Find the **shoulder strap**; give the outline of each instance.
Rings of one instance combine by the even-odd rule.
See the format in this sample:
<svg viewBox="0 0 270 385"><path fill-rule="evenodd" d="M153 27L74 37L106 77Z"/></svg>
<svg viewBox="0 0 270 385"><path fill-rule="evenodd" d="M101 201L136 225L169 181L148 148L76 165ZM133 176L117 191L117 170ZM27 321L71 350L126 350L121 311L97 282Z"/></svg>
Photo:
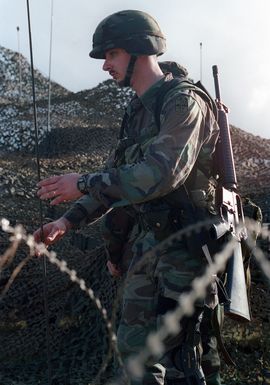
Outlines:
<svg viewBox="0 0 270 385"><path fill-rule="evenodd" d="M124 115L122 119L121 126L119 132L118 139L123 139L124 135L125 126L126 126L128 118L128 115L125 109Z"/></svg>
<svg viewBox="0 0 270 385"><path fill-rule="evenodd" d="M200 95L203 100L208 104L214 115L216 120L218 119L218 109L215 101L204 86L200 81L197 81L195 84L196 89L195 92Z"/></svg>
<svg viewBox="0 0 270 385"><path fill-rule="evenodd" d="M160 116L164 101L165 97L169 91L177 86L181 85L183 89L191 89L199 95L209 106L213 112L216 119L217 119L217 110L216 103L205 88L200 81L194 83L186 77L178 77L164 83L161 87L158 94L156 102L155 113L155 121L159 130L160 128Z"/></svg>
<svg viewBox="0 0 270 385"><path fill-rule="evenodd" d="M165 97L169 91L184 81L185 77L181 78L173 78L172 80L164 82L159 91L157 96L155 108L155 121L159 131L160 129L160 116L164 101Z"/></svg>
<svg viewBox="0 0 270 385"><path fill-rule="evenodd" d="M127 107L125 107L124 113L121 124L118 136L118 139L123 139L124 135L124 132L128 122L129 116L127 112L127 109L130 104L136 99L139 98L135 95L133 95L130 100Z"/></svg>

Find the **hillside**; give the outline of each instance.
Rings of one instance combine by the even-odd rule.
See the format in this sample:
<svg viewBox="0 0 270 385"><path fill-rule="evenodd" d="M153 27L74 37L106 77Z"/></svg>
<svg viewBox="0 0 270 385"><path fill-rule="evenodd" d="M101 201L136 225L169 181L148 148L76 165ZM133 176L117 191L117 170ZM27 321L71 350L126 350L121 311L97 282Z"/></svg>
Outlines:
<svg viewBox="0 0 270 385"><path fill-rule="evenodd" d="M14 101L26 103L32 100L32 92L31 71L28 60L20 54L4 47L0 46L0 98L1 104L5 103L16 102ZM34 71L35 80L36 100L46 99L48 96L48 90L49 84L48 79L41 74L39 70ZM70 92L55 82L51 82L51 90L54 95L68 95Z"/></svg>

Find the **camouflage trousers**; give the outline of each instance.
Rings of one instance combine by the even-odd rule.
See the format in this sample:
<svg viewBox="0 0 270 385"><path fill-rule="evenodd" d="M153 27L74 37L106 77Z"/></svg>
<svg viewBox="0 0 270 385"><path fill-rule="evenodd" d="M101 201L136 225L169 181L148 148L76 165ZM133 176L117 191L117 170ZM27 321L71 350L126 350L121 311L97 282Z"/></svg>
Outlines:
<svg viewBox="0 0 270 385"><path fill-rule="evenodd" d="M205 308L202 321L200 326L202 346L203 350L202 361L202 367L206 380L207 385L221 385L220 370L220 360L217 343L217 340L215 336L215 332L213 328L211 320L213 311L209 308ZM222 308L218 307L215 311L223 312ZM223 314L220 315L223 316Z"/></svg>
<svg viewBox="0 0 270 385"><path fill-rule="evenodd" d="M200 325L203 309L203 299L196 302L193 316L183 318L179 332L166 336L162 343L163 348L159 352L159 341L153 338L152 343L147 336L156 331L164 324L165 313L169 310L175 308L182 293L189 291L191 283L201 270L204 262L202 257L190 255L184 242L178 241L173 247L169 247L158 255L151 255L144 261L137 257L132 261L130 270L134 273L128 273L124 289L123 298L122 313L117 336L119 350L128 372L128 383L132 385L163 385L167 382L179 380L181 384L191 384L185 381L185 375L181 363L176 359L177 353L187 339L187 335L192 334L191 343L199 361L200 352L198 348L200 337ZM144 373L142 377L137 375L135 369L133 372L129 359L143 352L147 352L143 367ZM145 237L143 242L137 242L134 246L133 255L142 255L152 247L151 238L147 245ZM189 333L191 323L193 327L194 333ZM200 384L205 384L203 378Z"/></svg>

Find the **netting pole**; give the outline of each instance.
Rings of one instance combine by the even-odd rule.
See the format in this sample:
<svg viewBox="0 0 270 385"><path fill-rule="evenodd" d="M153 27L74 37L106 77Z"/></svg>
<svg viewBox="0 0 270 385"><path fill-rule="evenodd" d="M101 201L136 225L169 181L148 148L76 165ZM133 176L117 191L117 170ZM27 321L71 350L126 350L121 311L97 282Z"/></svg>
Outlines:
<svg viewBox="0 0 270 385"><path fill-rule="evenodd" d="M40 181L40 166L39 143L38 137L37 116L36 108L35 85L34 69L33 60L33 56L32 43L31 30L30 13L29 4L29 0L27 0L27 10L28 22L29 38L30 58L31 68L32 90L33 104L35 137L36 159L37 163L37 167L38 181ZM47 275L47 271L46 256L42 256L43 288L43 292L44 308L46 328L46 348L47 358L48 380L48 385L51 385L51 369L50 346L49 319L48 304L48 294ZM39 200L40 226L41 224L42 240L43 238L43 213L41 200Z"/></svg>
<svg viewBox="0 0 270 385"><path fill-rule="evenodd" d="M202 65L202 42L200 42L200 82L202 82L202 74L203 70Z"/></svg>
<svg viewBox="0 0 270 385"><path fill-rule="evenodd" d="M51 130L51 120L50 122L51 114L51 71L52 51L52 44L53 24L53 0L51 0L51 12L50 31L50 38L49 57L49 63L48 82L48 108L47 123L47 127L48 147L48 154L46 155L49 155L51 144L51 138L50 134Z"/></svg>

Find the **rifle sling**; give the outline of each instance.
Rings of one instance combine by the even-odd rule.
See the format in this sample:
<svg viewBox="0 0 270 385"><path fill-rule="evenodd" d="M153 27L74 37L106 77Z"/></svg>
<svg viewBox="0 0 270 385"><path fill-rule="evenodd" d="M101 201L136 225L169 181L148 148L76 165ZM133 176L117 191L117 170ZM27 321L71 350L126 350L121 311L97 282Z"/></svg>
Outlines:
<svg viewBox="0 0 270 385"><path fill-rule="evenodd" d="M221 334L219 321L218 320L217 311L217 307L216 307L213 312L212 317L212 325L215 336L217 340L217 342L220 352L221 352L225 362L228 366L232 366L236 367L236 363L235 363L225 347Z"/></svg>

